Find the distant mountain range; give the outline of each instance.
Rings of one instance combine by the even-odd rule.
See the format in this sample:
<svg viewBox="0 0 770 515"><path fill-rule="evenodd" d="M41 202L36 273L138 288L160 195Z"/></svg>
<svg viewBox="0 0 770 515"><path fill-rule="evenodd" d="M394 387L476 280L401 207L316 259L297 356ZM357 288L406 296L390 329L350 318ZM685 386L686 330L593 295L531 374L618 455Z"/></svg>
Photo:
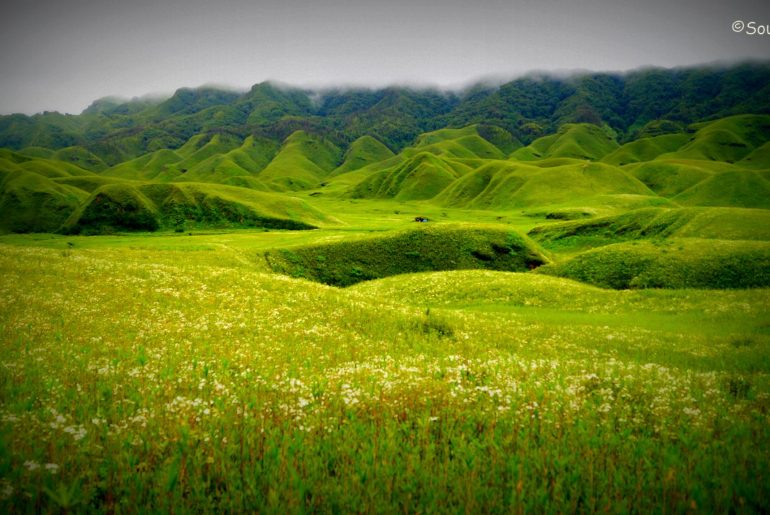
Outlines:
<svg viewBox="0 0 770 515"><path fill-rule="evenodd" d="M611 127L623 142L658 129L647 127L650 121L665 120L678 126L745 113L770 113L770 65L754 63L719 68L645 69L622 74L584 73L561 78L547 75L529 75L498 86L479 84L459 92L393 87L381 89L345 89L317 91L260 83L244 94L207 87L195 89L182 88L165 100L139 99L125 102L108 98L96 101L78 116L49 112L32 116L14 115L0 116L0 146L16 150L28 147L42 147L56 150L74 146L83 148L110 166L161 149L178 149L196 134L220 133L225 137L253 137L279 144L297 129L325 138L344 149L361 136L370 135L396 153L413 142L422 133L442 128L457 128L474 124L491 125L505 130L513 141L526 144L543 135L552 133L565 123L589 123Z"/></svg>

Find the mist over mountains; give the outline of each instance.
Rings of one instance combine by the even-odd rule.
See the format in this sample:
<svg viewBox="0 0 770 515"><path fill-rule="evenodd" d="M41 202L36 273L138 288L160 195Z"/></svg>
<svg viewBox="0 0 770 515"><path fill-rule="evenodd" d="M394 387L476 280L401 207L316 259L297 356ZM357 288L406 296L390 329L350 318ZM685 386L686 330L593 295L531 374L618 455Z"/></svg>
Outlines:
<svg viewBox="0 0 770 515"><path fill-rule="evenodd" d="M461 127L478 123L503 128L517 143L526 144L566 123L589 123L611 127L622 141L639 136L649 121L664 120L681 125L742 113L770 113L770 64L750 63L731 66L670 69L644 69L622 74L589 72L566 76L530 75L497 85L480 83L459 91L394 86L377 89L353 88L313 90L262 82L244 93L218 87L180 88L170 98L146 97L127 101L110 98L96 100L78 116L50 112L29 116L19 114L0 116L0 147L15 149L38 147L54 149L76 146L85 148L109 165L164 148L177 149L198 133L219 132L243 138L249 135L280 142L298 129L324 137L344 148L363 135L370 135L397 153L422 133L446 127Z"/></svg>

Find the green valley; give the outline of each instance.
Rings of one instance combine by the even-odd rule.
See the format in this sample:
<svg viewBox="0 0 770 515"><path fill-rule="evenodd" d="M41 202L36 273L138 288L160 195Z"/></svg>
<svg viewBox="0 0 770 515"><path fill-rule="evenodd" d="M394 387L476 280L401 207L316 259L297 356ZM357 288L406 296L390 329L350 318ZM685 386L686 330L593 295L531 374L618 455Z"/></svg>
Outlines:
<svg viewBox="0 0 770 515"><path fill-rule="evenodd" d="M752 64L723 69L641 70L621 76L586 74L562 78L530 76L496 86L477 85L459 93L403 88L309 91L263 83L241 93L210 88L182 89L159 101L97 101L80 115L0 116L0 509L7 512L596 512L767 512L770 505L770 66ZM707 94L693 84L705 75L713 86ZM671 95L654 97L668 83Z"/></svg>

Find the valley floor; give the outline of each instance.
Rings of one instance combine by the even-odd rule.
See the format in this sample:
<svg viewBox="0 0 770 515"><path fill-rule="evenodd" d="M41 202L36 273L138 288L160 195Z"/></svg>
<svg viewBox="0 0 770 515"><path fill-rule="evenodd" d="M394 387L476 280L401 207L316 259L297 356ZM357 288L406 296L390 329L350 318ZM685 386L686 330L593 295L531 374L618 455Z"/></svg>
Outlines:
<svg viewBox="0 0 770 515"><path fill-rule="evenodd" d="M545 274L466 270L397 275L341 289L271 273L262 256L265 250L354 238L389 228L410 227L409 217L394 213L395 221L381 222L391 206L383 205L381 216L369 218L353 208L344 225L316 231L165 233L94 237L18 235L0 236L0 509L6 512L73 511L447 512L704 511L770 511L770 289L724 290L673 289L609 290ZM525 231L536 224L522 217L511 224Z"/></svg>

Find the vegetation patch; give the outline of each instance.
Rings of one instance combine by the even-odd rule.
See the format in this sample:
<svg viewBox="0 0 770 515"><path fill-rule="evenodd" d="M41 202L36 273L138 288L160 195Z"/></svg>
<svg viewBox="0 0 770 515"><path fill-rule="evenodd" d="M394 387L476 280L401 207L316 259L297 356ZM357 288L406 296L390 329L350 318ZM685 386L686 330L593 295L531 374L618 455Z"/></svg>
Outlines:
<svg viewBox="0 0 770 515"><path fill-rule="evenodd" d="M184 230L194 227L260 227L299 230L316 228L310 222L329 220L323 214L307 205L304 201L235 187L194 183L144 184L137 187L124 183L106 185L95 190L83 206L71 216L64 228L65 232L94 234L121 231L152 231L162 229Z"/></svg>
<svg viewBox="0 0 770 515"><path fill-rule="evenodd" d="M347 286L363 281L412 272L479 268L496 270L525 271L536 268L546 263L547 259L530 240L513 231L481 226L445 226L426 227L356 240L269 251L264 256L271 269L277 272L337 286Z"/></svg>
<svg viewBox="0 0 770 515"><path fill-rule="evenodd" d="M669 239L657 241L643 241L614 244L584 252L564 262L553 264L540 268L537 272L573 279L602 287L617 289L640 288L691 288L722 289L770 287L770 243L760 242L687 239Z"/></svg>
<svg viewBox="0 0 770 515"><path fill-rule="evenodd" d="M618 215L601 217L588 220L559 223L537 226L528 232L529 236L549 248L558 248L605 245L627 240L679 237L688 237L730 240L755 240L770 241L770 212L762 209L718 208L643 208Z"/></svg>

